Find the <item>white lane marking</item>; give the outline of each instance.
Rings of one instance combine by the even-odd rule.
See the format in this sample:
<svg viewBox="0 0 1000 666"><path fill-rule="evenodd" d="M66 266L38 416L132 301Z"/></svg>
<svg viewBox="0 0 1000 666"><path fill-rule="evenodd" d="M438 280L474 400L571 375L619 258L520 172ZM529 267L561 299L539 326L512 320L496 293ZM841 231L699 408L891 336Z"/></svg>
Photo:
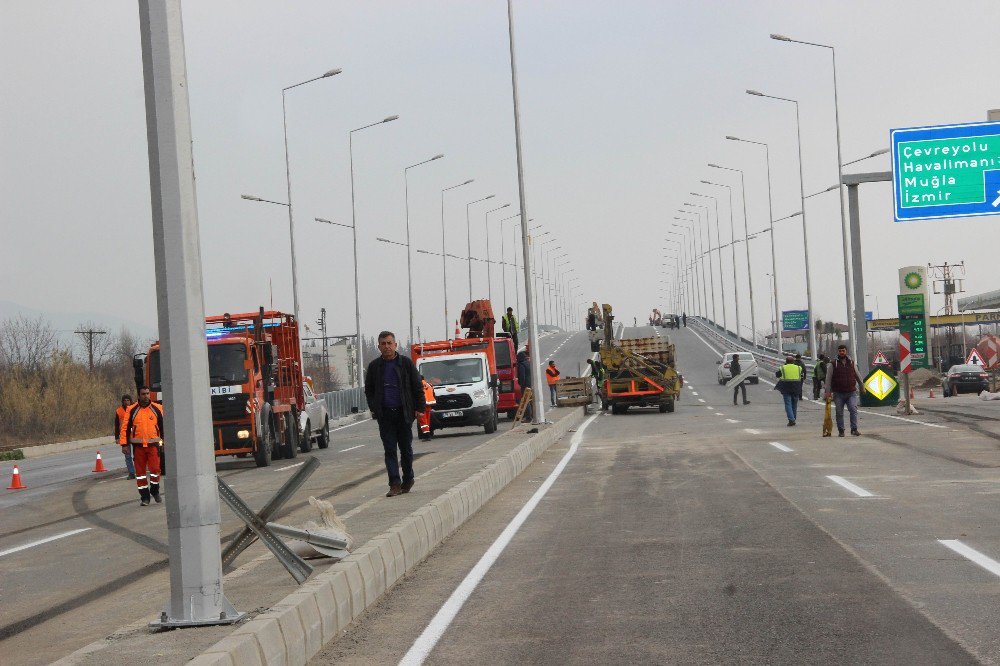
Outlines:
<svg viewBox="0 0 1000 666"><path fill-rule="evenodd" d="M702 398L698 398L698 401L705 404L706 400Z"/></svg>
<svg viewBox="0 0 1000 666"><path fill-rule="evenodd" d="M305 461L289 465L279 468L274 468L270 471L275 472L280 472L284 471L304 465Z"/></svg>
<svg viewBox="0 0 1000 666"><path fill-rule="evenodd" d="M744 431L752 435L757 435L761 434L761 431L751 428L745 428Z"/></svg>
<svg viewBox="0 0 1000 666"><path fill-rule="evenodd" d="M778 442L768 442L771 446L783 452L792 452L792 449Z"/></svg>
<svg viewBox="0 0 1000 666"><path fill-rule="evenodd" d="M552 486L577 451L584 432L599 414L593 414L582 424L572 438L570 448L543 483L488 549L439 610L399 663L403 666L421 666L479 583L503 552L514 536Z"/></svg>
<svg viewBox="0 0 1000 666"><path fill-rule="evenodd" d="M860 497L874 497L875 495L869 491L848 481L842 477L834 475L828 475L827 478Z"/></svg>
<svg viewBox="0 0 1000 666"><path fill-rule="evenodd" d="M949 540L939 539L938 541L943 545L997 576L1000 576L1000 562L989 557L970 547L958 540Z"/></svg>
<svg viewBox="0 0 1000 666"><path fill-rule="evenodd" d="M700 395L695 391L694 392L693 390L692 395L696 396Z"/></svg>
<svg viewBox="0 0 1000 666"><path fill-rule="evenodd" d="M353 450L365 446L364 444L361 444L338 451L339 452L345 452Z"/></svg>
<svg viewBox="0 0 1000 666"><path fill-rule="evenodd" d="M707 406L706 404L706 408L709 410L715 411L713 410L716 409L712 406Z"/></svg>
<svg viewBox="0 0 1000 666"><path fill-rule="evenodd" d="M16 547L1 551L0 552L0 557L18 552L40 545L90 530L92 528L82 528L62 533L43 539L32 542Z"/></svg>
<svg viewBox="0 0 1000 666"><path fill-rule="evenodd" d="M362 423L365 423L369 421L369 419L361 419L346 425L331 429L331 432L335 432L344 429L358 425Z"/></svg>
<svg viewBox="0 0 1000 666"><path fill-rule="evenodd" d="M924 426L935 428L947 429L947 426L925 422L898 416L873 412L867 410L859 409L859 413L867 414L892 419L899 420ZM692 330L691 332L697 337L713 352L719 353L714 347L696 332ZM760 376L759 381L763 382L773 387L776 384ZM811 402L823 406L824 402L808 399L803 399L802 402Z"/></svg>
<svg viewBox="0 0 1000 666"><path fill-rule="evenodd" d="M715 415L722 416L724 416L724 414L719 412L715 412Z"/></svg>
<svg viewBox="0 0 1000 666"><path fill-rule="evenodd" d="M727 417L727 422L732 423L739 423L739 421L734 419L728 418Z"/></svg>

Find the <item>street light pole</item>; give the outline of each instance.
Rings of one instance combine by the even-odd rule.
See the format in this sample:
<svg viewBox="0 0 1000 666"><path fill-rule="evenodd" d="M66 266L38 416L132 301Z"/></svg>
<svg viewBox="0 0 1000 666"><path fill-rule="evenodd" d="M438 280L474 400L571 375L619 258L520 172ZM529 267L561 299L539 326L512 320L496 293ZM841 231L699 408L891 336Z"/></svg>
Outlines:
<svg viewBox="0 0 1000 666"><path fill-rule="evenodd" d="M356 213L355 182L353 164L353 133L393 121L399 118L397 114L376 122L349 131L349 154L352 220L352 241L354 264L355 308L356 330L355 352L356 376L359 382L358 386L363 389L364 385L363 358L363 348L360 323L359 272L357 257Z"/></svg>
<svg viewBox="0 0 1000 666"><path fill-rule="evenodd" d="M741 195L743 211L745 238L745 250L747 265L751 328L751 340L753 345L756 346L756 331L754 307L754 294L749 246L749 237L748 224L746 210L746 198L744 173L742 170L711 164L708 166L725 170L739 172L741 181ZM735 243L733 249L735 267ZM737 310L737 320L738 318L738 308Z"/></svg>
<svg viewBox="0 0 1000 666"><path fill-rule="evenodd" d="M298 293L294 231L293 210L288 143L286 97L287 91L306 84L342 73L342 69L331 69L320 76L286 87L282 89L282 105L284 145L286 172L286 180L291 253L292 271L293 305L297 326L301 326L300 322L299 301Z"/></svg>
<svg viewBox="0 0 1000 666"><path fill-rule="evenodd" d="M492 305L492 298L491 287L492 283L491 268L491 263L489 245L489 232L488 221L490 213L509 207L509 202L486 212L485 217L484 228L486 239L486 264L487 270L488 298Z"/></svg>
<svg viewBox="0 0 1000 666"><path fill-rule="evenodd" d="M716 227L716 236L718 255L718 272L720 279L720 300L722 308L722 328L728 330L728 319L726 305L724 283L722 268L721 232L717 198L713 196L695 192L690 192L691 195L709 199L712 201L715 215ZM690 203L685 203L690 207L704 209L706 217L706 230L708 234L709 250L709 261L711 267L711 254L713 250L711 246L710 225L710 220L709 207ZM715 298L714 291L714 276L713 279L713 316L715 326L718 328L719 324L718 319L715 319L714 302Z"/></svg>
<svg viewBox="0 0 1000 666"><path fill-rule="evenodd" d="M738 340L741 336L740 307L739 303L735 246L735 230L733 216L732 187L728 185L702 180L701 183L718 187L723 187L727 189L729 200L729 214L731 226L731 242L730 242L732 257L733 279L734 283L733 296L735 305L736 333ZM723 285L723 302L725 299L725 291ZM720 249L720 271L721 269L721 247ZM718 212L716 207L716 216L718 221Z"/></svg>
<svg viewBox="0 0 1000 666"><path fill-rule="evenodd" d="M407 259L408 292L409 308L409 335L408 346L412 347L415 341L414 332L413 298L412 283L412 252L410 240L409 208L408 201L408 170L436 160L443 158L444 154L438 154L430 158L411 165L404 168L404 188L405 216Z"/></svg>
<svg viewBox="0 0 1000 666"><path fill-rule="evenodd" d="M809 256L806 219L802 153L801 131L798 101L792 99L769 95L753 90L746 90L747 94L792 103L795 107L798 157L799 165L801 209L802 221L806 279L807 307L809 314L809 320L808 324L810 352L814 358L817 354L815 327L814 319L815 313L813 307L811 283L811 276L809 268Z"/></svg>
<svg viewBox="0 0 1000 666"><path fill-rule="evenodd" d="M448 314L447 270L446 263L447 258L445 241L446 237L445 228L445 201L444 192L451 190L473 183L475 179L469 179L462 183L445 188L441 190L441 220L442 242L441 252L443 276L444 316L445 331L443 340L447 340L450 336L450 322Z"/></svg>
<svg viewBox="0 0 1000 666"><path fill-rule="evenodd" d="M728 135L727 139L740 142L763 146L765 154L766 169L768 190L768 217L770 233L770 241L772 264L772 288L774 311L780 313L778 282L776 264L775 235L773 231L772 190L769 157L769 147L767 143L750 140ZM782 351L780 344L780 335L778 319L772 320L774 332L779 343L778 350Z"/></svg>
<svg viewBox="0 0 1000 666"><path fill-rule="evenodd" d="M357 263L357 258L356 227L354 223L348 225L331 221L327 219L316 217L315 221L330 225L348 228L352 229L352 242L354 249L353 257L354 265L354 282L356 321L355 360L355 381L358 387L363 388L363 382L362 345L359 322L359 289Z"/></svg>
<svg viewBox="0 0 1000 666"><path fill-rule="evenodd" d="M494 193L466 204L467 217L467 243L468 265L469 295L469 302L472 302L473 298L472 273L471 239L471 225L469 213L469 209L471 205L494 198Z"/></svg>

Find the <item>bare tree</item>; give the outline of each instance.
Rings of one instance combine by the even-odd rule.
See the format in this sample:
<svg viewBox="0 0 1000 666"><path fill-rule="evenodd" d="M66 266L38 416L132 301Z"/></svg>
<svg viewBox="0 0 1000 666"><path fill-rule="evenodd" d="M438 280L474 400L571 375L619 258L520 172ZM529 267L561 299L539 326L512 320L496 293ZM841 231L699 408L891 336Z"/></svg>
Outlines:
<svg viewBox="0 0 1000 666"><path fill-rule="evenodd" d="M36 372L47 366L53 354L57 349L57 333L43 316L32 318L23 315L0 322L0 365L31 372Z"/></svg>

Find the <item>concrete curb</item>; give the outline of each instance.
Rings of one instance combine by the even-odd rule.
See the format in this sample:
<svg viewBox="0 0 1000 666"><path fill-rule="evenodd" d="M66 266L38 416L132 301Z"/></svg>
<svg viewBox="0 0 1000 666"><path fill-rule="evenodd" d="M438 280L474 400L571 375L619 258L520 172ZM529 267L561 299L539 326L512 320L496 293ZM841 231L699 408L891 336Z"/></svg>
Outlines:
<svg viewBox="0 0 1000 666"><path fill-rule="evenodd" d="M91 439L21 447L25 459L31 459L56 454L85 449L97 448L114 444L112 436L105 436ZM354 422L369 419L369 413L365 411L359 413L331 420L330 426L332 430Z"/></svg>
<svg viewBox="0 0 1000 666"><path fill-rule="evenodd" d="M303 665L359 617L400 579L422 561L447 537L512 481L552 444L584 420L585 412L580 409L577 414L566 417L523 442L508 453L403 519L384 533L371 539L351 555L301 586L265 613L245 624L188 663L197 666L227 666L265 664Z"/></svg>

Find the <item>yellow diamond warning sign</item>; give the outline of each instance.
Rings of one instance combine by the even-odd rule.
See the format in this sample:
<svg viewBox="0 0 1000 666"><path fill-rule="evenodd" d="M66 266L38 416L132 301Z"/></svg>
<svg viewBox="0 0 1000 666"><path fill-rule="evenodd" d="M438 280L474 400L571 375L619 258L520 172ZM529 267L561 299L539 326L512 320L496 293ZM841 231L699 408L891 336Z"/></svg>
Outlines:
<svg viewBox="0 0 1000 666"><path fill-rule="evenodd" d="M894 378L881 369L877 369L868 376L864 383L865 387L869 393L879 401L884 401L897 388L898 384Z"/></svg>

